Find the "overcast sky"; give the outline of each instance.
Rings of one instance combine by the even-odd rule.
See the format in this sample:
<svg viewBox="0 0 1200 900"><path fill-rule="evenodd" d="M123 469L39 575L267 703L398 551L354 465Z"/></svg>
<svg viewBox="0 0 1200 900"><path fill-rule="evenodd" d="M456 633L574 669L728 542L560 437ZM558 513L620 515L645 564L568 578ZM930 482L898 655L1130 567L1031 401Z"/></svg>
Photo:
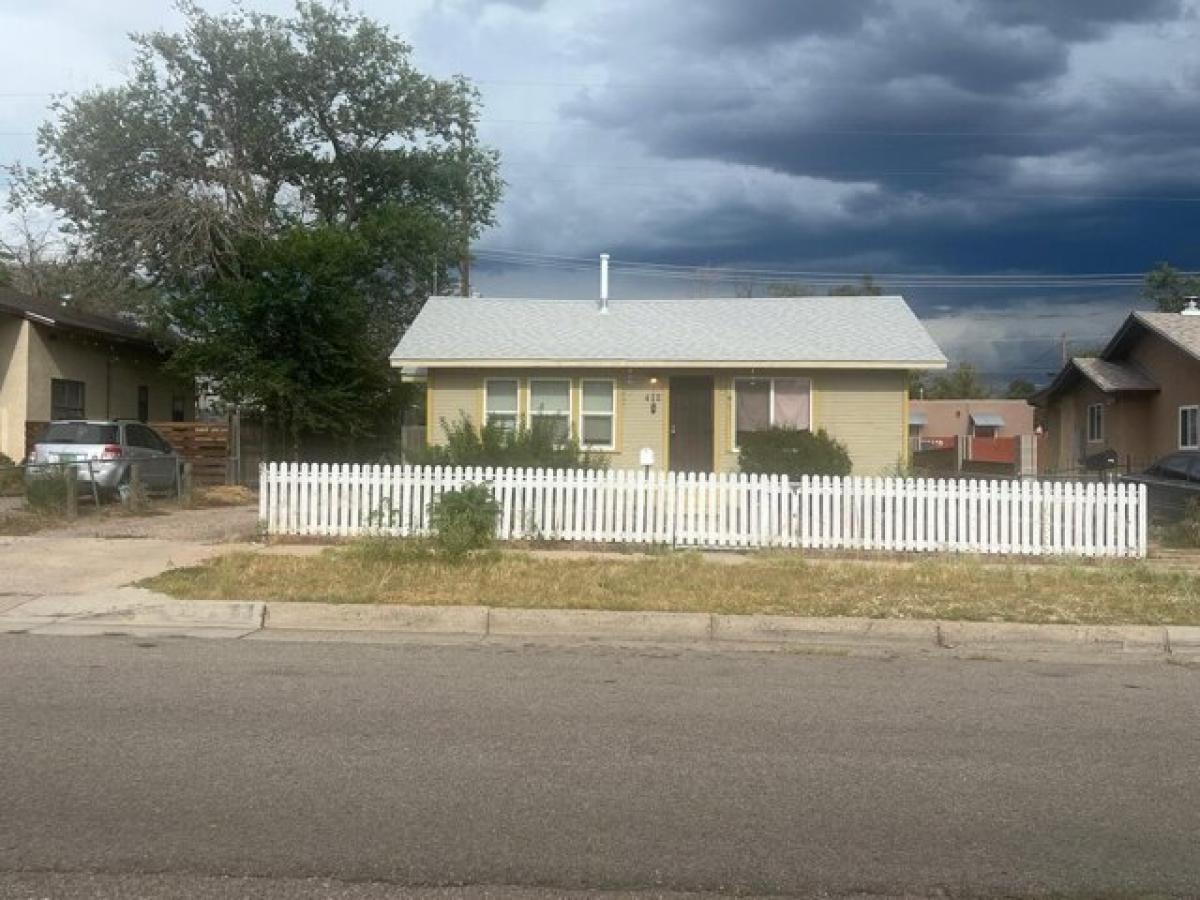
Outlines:
<svg viewBox="0 0 1200 900"><path fill-rule="evenodd" d="M482 135L501 151L507 190L498 225L479 249L541 255L530 266L480 262L474 284L487 295L594 296L598 279L592 267L546 257L614 256L613 297L729 293L753 279L716 273L654 278L620 270L621 261L795 272L867 272L909 299L953 358L971 360L998 377L1021 373L1042 381L1058 360L1057 337L1065 330L1077 348L1097 344L1137 301L1135 288L933 287L904 280L934 274L1016 274L1137 273L1164 258L1185 269L1200 268L1200 122L1197 6L1187 0L358 0L353 7L389 24L413 45L418 63L434 75L462 73L476 80L484 99ZM177 26L178 17L163 0L0 0L0 28L8 38L0 66L0 159L36 162L32 135L50 94L118 81L130 57L127 32ZM246 0L249 7L286 13L288 2Z"/></svg>

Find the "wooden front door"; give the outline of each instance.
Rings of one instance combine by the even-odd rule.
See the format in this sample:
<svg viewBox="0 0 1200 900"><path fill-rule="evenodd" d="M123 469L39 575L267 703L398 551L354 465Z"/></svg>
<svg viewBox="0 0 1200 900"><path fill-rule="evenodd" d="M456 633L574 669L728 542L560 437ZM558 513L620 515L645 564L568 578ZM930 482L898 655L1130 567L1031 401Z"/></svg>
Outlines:
<svg viewBox="0 0 1200 900"><path fill-rule="evenodd" d="M670 470L680 472L712 472L714 463L714 448L713 379L709 377L671 377L669 388L669 422L670 436L668 465Z"/></svg>

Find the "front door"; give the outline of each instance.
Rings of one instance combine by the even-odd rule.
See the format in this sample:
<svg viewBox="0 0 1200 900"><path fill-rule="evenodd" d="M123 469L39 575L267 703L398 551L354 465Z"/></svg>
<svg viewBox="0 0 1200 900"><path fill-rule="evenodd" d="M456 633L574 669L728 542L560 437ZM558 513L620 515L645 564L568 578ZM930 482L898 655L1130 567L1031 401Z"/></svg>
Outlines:
<svg viewBox="0 0 1200 900"><path fill-rule="evenodd" d="M712 472L714 452L713 435L714 420L713 411L713 381L711 377L671 377L669 388L669 418L670 438L668 463L670 470L680 472Z"/></svg>

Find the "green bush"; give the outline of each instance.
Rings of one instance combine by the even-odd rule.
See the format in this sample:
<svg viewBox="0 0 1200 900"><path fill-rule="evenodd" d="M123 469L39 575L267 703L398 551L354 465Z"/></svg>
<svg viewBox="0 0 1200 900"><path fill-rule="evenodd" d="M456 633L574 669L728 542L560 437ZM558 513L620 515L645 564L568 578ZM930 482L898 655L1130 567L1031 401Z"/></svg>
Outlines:
<svg viewBox="0 0 1200 900"><path fill-rule="evenodd" d="M1169 547L1180 548L1200 548L1200 500L1192 500L1188 502L1183 516L1178 520L1166 526L1163 533L1163 544Z"/></svg>
<svg viewBox="0 0 1200 900"><path fill-rule="evenodd" d="M549 423L535 422L532 427L509 430L493 424L478 429L465 415L450 424L444 419L440 422L447 441L443 445L428 447L413 455L414 463L428 465L604 469L608 466L606 458L583 451L576 440L557 441Z"/></svg>
<svg viewBox="0 0 1200 900"><path fill-rule="evenodd" d="M0 496L16 496L20 494L23 488L23 480L22 471L11 458L0 452Z"/></svg>
<svg viewBox="0 0 1200 900"><path fill-rule="evenodd" d="M500 508L489 486L484 484L471 484L458 489L446 491L436 498L431 508L430 519L434 531L436 548L450 560L462 560L472 551L488 548L494 540Z"/></svg>
<svg viewBox="0 0 1200 900"><path fill-rule="evenodd" d="M26 506L33 511L48 515L64 515L67 510L67 499L68 481L59 467L51 467L29 480L26 485L25 494Z"/></svg>
<svg viewBox="0 0 1200 900"><path fill-rule="evenodd" d="M815 432L785 428L772 428L746 434L740 438L739 466L742 473L787 475L791 479L803 475L849 475L853 465L844 445L829 436L823 429Z"/></svg>

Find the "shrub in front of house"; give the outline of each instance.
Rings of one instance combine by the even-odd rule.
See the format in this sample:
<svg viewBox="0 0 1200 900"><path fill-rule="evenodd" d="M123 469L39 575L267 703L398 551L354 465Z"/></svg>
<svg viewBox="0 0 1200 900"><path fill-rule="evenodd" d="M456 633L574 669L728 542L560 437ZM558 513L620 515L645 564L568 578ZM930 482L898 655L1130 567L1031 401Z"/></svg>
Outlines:
<svg viewBox="0 0 1200 900"><path fill-rule="evenodd" d="M442 420L441 424L446 439L444 444L426 448L414 455L414 463L428 465L557 468L566 469L605 469L608 463L603 457L587 452L573 439L562 440L549 423L535 421L532 426L513 429L491 424L478 428L465 416L453 423Z"/></svg>
<svg viewBox="0 0 1200 900"><path fill-rule="evenodd" d="M25 500L27 508L38 513L56 516L65 514L67 510L67 492L69 487L75 487L59 467L50 467L49 469L29 479L25 486Z"/></svg>
<svg viewBox="0 0 1200 900"><path fill-rule="evenodd" d="M740 435L739 466L742 473L784 475L793 479L805 475L832 475L843 476L851 473L852 463L845 446L828 435L824 430L812 431L777 427Z"/></svg>
<svg viewBox="0 0 1200 900"><path fill-rule="evenodd" d="M0 496L19 496L23 488L23 478L22 469L18 468L12 459L0 452Z"/></svg>
<svg viewBox="0 0 1200 900"><path fill-rule="evenodd" d="M487 549L494 541L500 508L487 484L472 484L444 492L435 499L430 510L430 522L433 529L436 548L447 558L456 561L465 558L471 551Z"/></svg>
<svg viewBox="0 0 1200 900"><path fill-rule="evenodd" d="M1200 548L1200 500L1192 500L1187 503L1184 512L1180 519L1171 523L1164 529L1162 540L1164 545L1173 548Z"/></svg>

